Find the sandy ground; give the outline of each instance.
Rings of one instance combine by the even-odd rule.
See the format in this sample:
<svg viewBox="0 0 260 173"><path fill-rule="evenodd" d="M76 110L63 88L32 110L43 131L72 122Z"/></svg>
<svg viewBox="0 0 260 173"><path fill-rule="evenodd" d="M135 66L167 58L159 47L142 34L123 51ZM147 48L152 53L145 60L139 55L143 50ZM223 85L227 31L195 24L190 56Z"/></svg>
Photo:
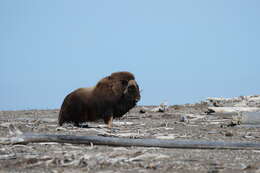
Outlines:
<svg viewBox="0 0 260 173"><path fill-rule="evenodd" d="M240 171L249 172L253 172L260 169L260 150L224 150L216 149L212 150L208 149L177 149L138 147L118 147L90 145L62 144L58 143L32 143L25 145L0 145L0 163L1 167L0 172L97 172L103 172L107 173L118 172L203 172L236 172ZM226 126L232 121L227 117L216 115L208 115L204 112L207 110L208 104L202 104L170 106L165 112L152 112L153 107L137 107L133 109L121 119L114 121L114 127L113 131L109 130L102 122L89 123L90 128L77 128L70 125L66 125L62 127L57 127L57 119L59 110L37 110L15 111L0 111L0 137L11 137L9 126L12 124L23 132L28 132L54 134L87 135L118 136L118 137L171 139L221 141L260 141L260 130L256 127L239 126L231 127ZM145 113L140 113L141 108L145 110Z"/></svg>

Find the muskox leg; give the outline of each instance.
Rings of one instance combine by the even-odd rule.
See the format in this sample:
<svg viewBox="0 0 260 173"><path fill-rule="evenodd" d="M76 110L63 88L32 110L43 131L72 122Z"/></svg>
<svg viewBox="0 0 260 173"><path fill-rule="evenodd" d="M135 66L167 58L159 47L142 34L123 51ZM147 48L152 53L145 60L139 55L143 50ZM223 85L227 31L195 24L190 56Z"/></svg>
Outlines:
<svg viewBox="0 0 260 173"><path fill-rule="evenodd" d="M104 121L108 126L108 128L112 128L112 126L113 116L106 116L104 117Z"/></svg>

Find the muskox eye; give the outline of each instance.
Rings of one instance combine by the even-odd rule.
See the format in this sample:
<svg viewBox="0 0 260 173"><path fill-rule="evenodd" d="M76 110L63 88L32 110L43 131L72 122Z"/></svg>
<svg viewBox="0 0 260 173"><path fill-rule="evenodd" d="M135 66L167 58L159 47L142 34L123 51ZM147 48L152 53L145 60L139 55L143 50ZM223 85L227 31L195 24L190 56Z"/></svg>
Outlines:
<svg viewBox="0 0 260 173"><path fill-rule="evenodd" d="M125 86L128 84L128 81L125 80L121 80L122 85Z"/></svg>
<svg viewBox="0 0 260 173"><path fill-rule="evenodd" d="M131 90L133 90L137 88L133 85L130 85L128 88Z"/></svg>

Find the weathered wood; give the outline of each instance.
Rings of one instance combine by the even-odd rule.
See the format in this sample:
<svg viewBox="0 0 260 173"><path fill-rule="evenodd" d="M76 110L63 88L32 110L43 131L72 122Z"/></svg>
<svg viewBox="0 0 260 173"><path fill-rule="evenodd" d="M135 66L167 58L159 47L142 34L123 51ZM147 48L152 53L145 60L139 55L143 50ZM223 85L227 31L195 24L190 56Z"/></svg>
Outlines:
<svg viewBox="0 0 260 173"><path fill-rule="evenodd" d="M240 101L243 99L240 97L230 98L216 97L208 97L207 100L212 102L217 101L217 102L222 101L227 101L225 102L230 101Z"/></svg>
<svg viewBox="0 0 260 173"><path fill-rule="evenodd" d="M24 117L22 118L17 118L14 120L19 121L30 121L28 122L37 121L49 123L56 123L57 122L57 118L36 118ZM5 118L0 118L0 121L7 121L11 119Z"/></svg>
<svg viewBox="0 0 260 173"><path fill-rule="evenodd" d="M258 107L208 107L208 110L211 110L217 113L231 113L246 112L256 112L260 111L260 108Z"/></svg>
<svg viewBox="0 0 260 173"><path fill-rule="evenodd" d="M243 96L231 98L217 98L211 97L207 98L207 102L208 102L210 106L211 104L215 106L216 107L260 107L260 95L256 95L252 96Z"/></svg>
<svg viewBox="0 0 260 173"><path fill-rule="evenodd" d="M133 146L140 147L154 147L171 148L194 149L255 149L260 150L260 142L234 142L214 141L210 141L188 140L173 140L151 139L139 139L121 138L113 137L91 136L83 136L63 135L41 134L26 133L17 137L8 138L0 139L0 143L5 144L22 144L35 143L50 142L65 143L80 144L84 144L91 145L89 144L99 145L120 146L129 147Z"/></svg>
<svg viewBox="0 0 260 173"><path fill-rule="evenodd" d="M239 124L247 124L256 125L260 125L260 112L243 112L245 113L242 113L238 116L234 116L233 118L233 122Z"/></svg>

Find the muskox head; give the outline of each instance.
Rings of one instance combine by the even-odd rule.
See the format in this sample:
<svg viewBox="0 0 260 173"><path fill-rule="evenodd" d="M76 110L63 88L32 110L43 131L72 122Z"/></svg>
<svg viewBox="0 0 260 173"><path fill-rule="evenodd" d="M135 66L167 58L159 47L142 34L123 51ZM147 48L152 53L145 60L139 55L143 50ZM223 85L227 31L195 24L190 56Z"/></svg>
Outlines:
<svg viewBox="0 0 260 173"><path fill-rule="evenodd" d="M120 95L121 98L129 101L138 102L140 99L140 94L139 87L137 83L133 74L128 72L115 72L117 73L112 73L109 77L110 80L113 80L113 86L112 88L114 92L116 95Z"/></svg>
<svg viewBox="0 0 260 173"><path fill-rule="evenodd" d="M124 84L124 86L126 86L123 93L123 97L128 100L131 100L137 102L140 100L140 94L139 87L135 80L129 80L127 84L125 83L127 82L123 82Z"/></svg>

